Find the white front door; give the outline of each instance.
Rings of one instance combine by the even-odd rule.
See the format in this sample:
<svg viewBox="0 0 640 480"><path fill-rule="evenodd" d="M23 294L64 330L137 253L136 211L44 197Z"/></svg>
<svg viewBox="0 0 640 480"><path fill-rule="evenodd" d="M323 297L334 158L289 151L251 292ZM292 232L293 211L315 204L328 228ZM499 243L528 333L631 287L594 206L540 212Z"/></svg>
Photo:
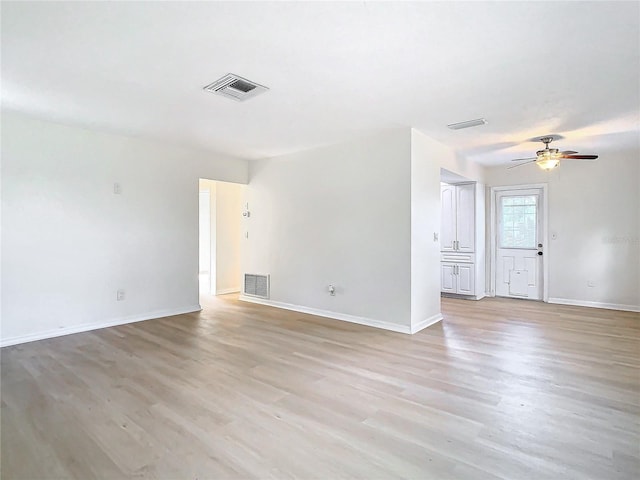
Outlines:
<svg viewBox="0 0 640 480"><path fill-rule="evenodd" d="M496 208L496 269L495 274L496 288L495 292L497 296L543 300L543 265L542 256L544 252L543 237L543 190L539 188L502 190L496 192L495 204Z"/></svg>

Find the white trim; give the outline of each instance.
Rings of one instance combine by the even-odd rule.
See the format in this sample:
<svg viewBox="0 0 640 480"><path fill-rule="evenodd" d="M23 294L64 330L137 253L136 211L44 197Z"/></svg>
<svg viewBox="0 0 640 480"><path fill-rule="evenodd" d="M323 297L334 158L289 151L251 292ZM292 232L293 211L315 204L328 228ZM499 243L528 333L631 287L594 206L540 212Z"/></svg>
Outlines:
<svg viewBox="0 0 640 480"><path fill-rule="evenodd" d="M218 290L216 291L215 295L221 295L233 293L238 293L240 292L240 288L236 287L237 288L230 288Z"/></svg>
<svg viewBox="0 0 640 480"><path fill-rule="evenodd" d="M549 302L549 294L548 290L549 280L549 266L548 262L549 242L548 223L549 219L548 196L548 183L533 184L491 187L490 204L490 216L491 222L489 227L490 229L490 289L487 296L495 297L496 285L496 248L497 244L496 239L497 235L496 198L497 192L515 190L538 189L542 189L543 239L544 253L542 261L543 275L543 290L542 301Z"/></svg>
<svg viewBox="0 0 640 480"><path fill-rule="evenodd" d="M401 325L363 317L324 310L307 307L281 302L263 299L255 297L247 296L241 294L239 300L257 304L269 306L323 317L354 323L367 326L379 328L396 332L409 334L412 333L410 326Z"/></svg>
<svg viewBox="0 0 640 480"><path fill-rule="evenodd" d="M126 324L165 317L195 312L202 310L200 304L187 307L157 311L144 314L123 317L103 322L92 323L60 328L61 329L51 330L24 335L0 339L0 347L8 346L62 336L94 330Z"/></svg>
<svg viewBox="0 0 640 480"><path fill-rule="evenodd" d="M443 314L439 313L432 316L421 321L414 325L412 323L410 334L414 334L430 326L443 320Z"/></svg>
<svg viewBox="0 0 640 480"><path fill-rule="evenodd" d="M448 298L456 299L460 299L472 301L477 301L482 299L486 297L484 296L489 296L488 293L484 293L480 295L468 295L446 292L440 292L441 297Z"/></svg>
<svg viewBox="0 0 640 480"><path fill-rule="evenodd" d="M548 303L555 304L577 306L615 310L635 312L640 312L640 305L632 305L618 304L599 302L559 298L548 298Z"/></svg>

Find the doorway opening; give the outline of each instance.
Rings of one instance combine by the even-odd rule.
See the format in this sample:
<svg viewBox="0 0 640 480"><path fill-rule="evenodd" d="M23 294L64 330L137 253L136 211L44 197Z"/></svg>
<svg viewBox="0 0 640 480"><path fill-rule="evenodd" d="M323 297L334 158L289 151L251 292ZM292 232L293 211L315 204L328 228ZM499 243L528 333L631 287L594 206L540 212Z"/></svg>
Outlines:
<svg viewBox="0 0 640 480"><path fill-rule="evenodd" d="M496 296L543 301L548 301L548 269L545 251L548 244L547 229L547 189L545 184L492 187L491 206L491 293Z"/></svg>
<svg viewBox="0 0 640 480"><path fill-rule="evenodd" d="M244 185L199 178L199 296L219 295L240 292L241 281L242 204L244 193Z"/></svg>

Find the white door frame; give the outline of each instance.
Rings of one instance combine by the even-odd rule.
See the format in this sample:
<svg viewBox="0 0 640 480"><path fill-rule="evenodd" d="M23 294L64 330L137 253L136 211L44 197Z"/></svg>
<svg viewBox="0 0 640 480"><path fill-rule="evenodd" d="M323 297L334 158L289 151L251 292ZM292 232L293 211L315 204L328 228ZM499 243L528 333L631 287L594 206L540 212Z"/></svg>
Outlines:
<svg viewBox="0 0 640 480"><path fill-rule="evenodd" d="M498 192L518 190L537 189L542 189L542 226L543 230L542 234L543 252L542 264L543 272L543 291L542 300L548 303L548 279L549 275L548 260L549 245L548 224L548 184L542 183L540 184L533 184L491 187L490 227L490 275L490 295L495 297L496 285L496 267L497 245L497 207L496 196Z"/></svg>

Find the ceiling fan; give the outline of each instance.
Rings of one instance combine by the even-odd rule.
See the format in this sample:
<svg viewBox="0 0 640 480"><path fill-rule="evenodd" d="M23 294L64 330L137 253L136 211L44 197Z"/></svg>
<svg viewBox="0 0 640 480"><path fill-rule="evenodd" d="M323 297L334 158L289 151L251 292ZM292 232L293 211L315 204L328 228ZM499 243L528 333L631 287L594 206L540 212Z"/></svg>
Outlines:
<svg viewBox="0 0 640 480"><path fill-rule="evenodd" d="M536 152L536 157L515 159L511 161L523 162L512 166L507 168L513 168L534 162L541 168L548 171L558 166L561 159L590 160L594 160L598 158L598 155L577 155L578 152L574 151L560 151L555 148L549 148L549 144L554 140L554 136L546 136L539 139L545 146L545 148Z"/></svg>

